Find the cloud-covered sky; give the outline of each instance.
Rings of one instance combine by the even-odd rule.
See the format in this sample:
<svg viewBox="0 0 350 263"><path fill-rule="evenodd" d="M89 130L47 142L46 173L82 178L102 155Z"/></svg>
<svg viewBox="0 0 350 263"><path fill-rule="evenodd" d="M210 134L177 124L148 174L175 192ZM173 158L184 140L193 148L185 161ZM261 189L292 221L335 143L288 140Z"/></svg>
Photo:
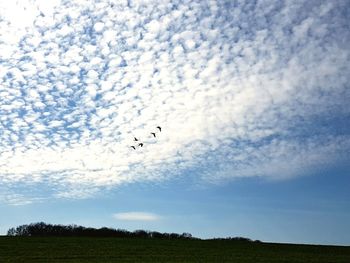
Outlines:
<svg viewBox="0 0 350 263"><path fill-rule="evenodd" d="M50 198L88 198L128 184L160 184L168 179L192 177L196 183L213 184L228 182L240 177L260 177L270 179L288 179L331 167L339 162L349 161L350 139L350 93L349 4L347 0L324 1L317 0L275 1L155 1L151 0L107 1L25 1L0 1L0 164L0 202L14 204L35 202ZM132 150L134 136L143 142L145 146Z"/></svg>

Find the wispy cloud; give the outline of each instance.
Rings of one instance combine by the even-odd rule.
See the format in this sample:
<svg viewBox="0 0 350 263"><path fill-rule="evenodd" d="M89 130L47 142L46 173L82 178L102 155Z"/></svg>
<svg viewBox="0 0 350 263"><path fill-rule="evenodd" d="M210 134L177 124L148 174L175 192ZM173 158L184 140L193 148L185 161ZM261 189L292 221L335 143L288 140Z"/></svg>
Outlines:
<svg viewBox="0 0 350 263"><path fill-rule="evenodd" d="M131 221L156 221L161 219L162 218L158 215L152 213L144 212L125 212L121 213L117 213L113 214L113 217L118 220Z"/></svg>
<svg viewBox="0 0 350 263"><path fill-rule="evenodd" d="M14 184L46 184L51 191L50 196L62 198L84 198L98 193L99 189L135 182L160 181L190 169L198 171L198 180L217 181L246 176L261 176L273 178L295 177L304 171L348 159L350 146L349 127L349 92L350 52L347 44L350 39L346 18L342 14L344 2L321 3L317 1L302 1L283 4L265 0L257 4L216 1L208 3L192 1L188 2L120 1L64 1L42 2L29 10L27 22L19 23L17 11L25 6L8 5L0 23L0 149L0 183L12 190ZM144 147L135 151L130 148L134 135L144 142ZM159 124L164 128L154 139L151 133Z"/></svg>
<svg viewBox="0 0 350 263"><path fill-rule="evenodd" d="M0 202L3 203L9 204L13 206L19 206L26 205L34 203L39 203L44 201L48 198L40 197L36 197L30 196L23 194L18 193L14 193L10 191L6 191L5 189L0 195Z"/></svg>

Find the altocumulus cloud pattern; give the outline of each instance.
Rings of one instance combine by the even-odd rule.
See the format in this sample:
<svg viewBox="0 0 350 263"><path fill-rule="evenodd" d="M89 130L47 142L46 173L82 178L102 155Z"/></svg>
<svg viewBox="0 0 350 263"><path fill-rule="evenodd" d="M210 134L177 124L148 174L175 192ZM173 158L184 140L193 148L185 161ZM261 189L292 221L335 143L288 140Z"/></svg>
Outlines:
<svg viewBox="0 0 350 263"><path fill-rule="evenodd" d="M102 189L108 189L128 183L159 182L166 179L190 174L203 182L215 182L240 177L262 176L280 179L299 175L304 172L333 164L340 160L348 160L350 146L349 129L349 98L350 54L349 5L347 0L321 1L317 0L277 1L151 1L57 1L2 3L0 21L0 175L1 202L14 203L26 203L45 198L83 198L95 195ZM135 151L129 147L135 135L145 143L142 150ZM159 125L164 129L156 139L149 133Z"/></svg>

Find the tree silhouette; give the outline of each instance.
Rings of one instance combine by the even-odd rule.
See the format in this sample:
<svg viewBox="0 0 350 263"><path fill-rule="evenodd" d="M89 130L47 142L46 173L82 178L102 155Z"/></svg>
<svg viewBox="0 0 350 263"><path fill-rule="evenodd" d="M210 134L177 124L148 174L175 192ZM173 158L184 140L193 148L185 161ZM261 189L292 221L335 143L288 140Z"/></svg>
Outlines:
<svg viewBox="0 0 350 263"><path fill-rule="evenodd" d="M156 231L136 230L132 232L128 231L124 229L118 229L103 227L98 229L90 227L85 227L73 224L69 225L63 225L57 224L55 225L42 222L37 222L39 223L34 223L17 226L17 227L8 229L7 236L18 236L45 237L49 237L53 236L60 237L107 237L130 238L147 238L170 239L199 239L194 237L189 233L185 232L181 234L175 233L161 233ZM229 237L225 238L213 238L219 240L231 240L235 242L262 242L258 240L254 241L248 238L240 237Z"/></svg>
<svg viewBox="0 0 350 263"><path fill-rule="evenodd" d="M21 225L14 228L10 228L7 232L7 236L40 236L44 237L49 236L60 236L64 237L69 236L96 237L122 237L155 238L164 238L179 239L177 238L188 239L193 238L191 234L187 233L183 233L182 235L174 233L166 233L154 232L143 230L136 230L132 232L122 229L118 229L103 227L98 229L89 227L88 228L72 224L73 225L57 225L49 224L42 222L32 223L28 225Z"/></svg>

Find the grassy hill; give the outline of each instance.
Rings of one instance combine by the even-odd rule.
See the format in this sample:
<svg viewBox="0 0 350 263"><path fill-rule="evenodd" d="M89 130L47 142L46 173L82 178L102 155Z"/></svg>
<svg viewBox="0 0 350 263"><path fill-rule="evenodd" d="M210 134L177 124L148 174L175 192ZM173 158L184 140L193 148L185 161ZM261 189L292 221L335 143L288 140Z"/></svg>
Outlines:
<svg viewBox="0 0 350 263"><path fill-rule="evenodd" d="M13 237L1 236L0 241L0 262L27 262L63 262L67 263L74 262L94 262L99 263L114 262L238 262L242 263L249 262L257 263L262 262L270 263L281 262L334 263L338 262L345 263L350 263L350 247L332 246L304 245L261 243L227 240L168 239L146 238L98 238L76 237Z"/></svg>

